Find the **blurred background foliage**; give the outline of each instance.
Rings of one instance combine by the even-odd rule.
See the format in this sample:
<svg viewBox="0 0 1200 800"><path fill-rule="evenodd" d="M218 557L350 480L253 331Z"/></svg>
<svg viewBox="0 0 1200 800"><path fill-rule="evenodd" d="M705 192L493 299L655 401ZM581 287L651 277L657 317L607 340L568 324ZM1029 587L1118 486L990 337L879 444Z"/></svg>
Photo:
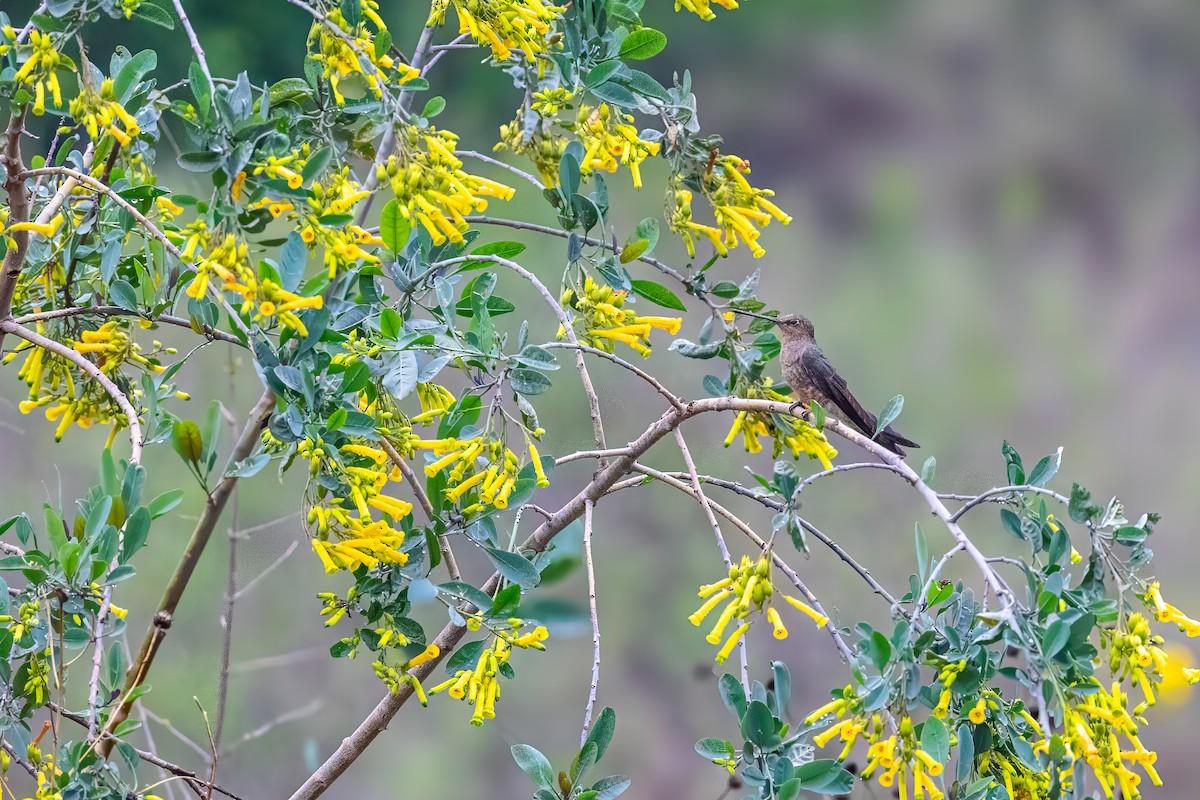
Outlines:
<svg viewBox="0 0 1200 800"><path fill-rule="evenodd" d="M732 280L761 267L765 299L814 319L820 341L864 401L877 409L895 392L907 396L902 428L924 445L913 460L937 455L940 490L975 492L1004 481L999 442L1006 436L1032 457L1066 445L1063 477L1091 486L1101 500L1118 488L1129 508L1159 510L1166 518L1155 539L1158 572L1183 609L1200 606L1192 522L1200 516L1200 427L1196 424L1200 347L1200 5L1188 0L906 0L749 0L709 24L650 0L642 17L670 35L670 47L645 67L664 83L674 70L692 69L704 129L721 133L797 221L766 234L767 257L756 264L741 251L713 269ZM637 488L598 510L596 546L604 656L599 703L617 708L618 734L605 764L634 778L629 798L716 798L724 775L691 751L698 736L733 734L715 691L709 648L685 619L720 560L698 505L679 506L670 488ZM248 797L285 796L360 720L384 691L362 664L330 660L326 650L336 637L319 626L317 591L334 588L311 554L297 515L302 490L294 475L281 488L265 473L242 489L236 526L251 529L239 546L238 585L244 586L297 542L295 552L244 596L236 608L233 676L221 780ZM523 658L495 725L472 729L455 703L408 708L328 796L385 798L400 774L414 797L526 796L529 785L508 756L508 742L526 740L559 761L574 752L592 657L586 622L574 615L587 593L578 571L546 592L564 603L546 656ZM202 742L205 728L192 696L214 708L226 563L221 544L208 553L160 657L147 706L170 724L148 723L163 756L189 764L196 756L172 730ZM806 492L803 515L865 561L884 584L900 588L914 568L912 522L925 514L894 479L861 471ZM310 19L279 0L208 0L186 3L215 73L229 78L245 68L256 85L299 73ZM72 497L95 481L98 436L74 431L57 447L46 424L17 413L20 386L9 374L0 389L0 465L7 511L32 510L45 498ZM470 69L478 53L449 53L432 76L433 90L450 101L441 123L484 151L520 100L501 72ZM792 665L795 712L819 705L843 669L823 635L811 631L780 643L758 640L752 652L761 678L775 656ZM1191 799L1196 722L1183 696L1161 714L1146 736L1167 786L1153 796ZM137 579L122 586L132 631L142 630L187 537L187 514L156 532ZM791 559L811 587L845 622L886 617L887 610L825 552ZM191 54L182 32L102 22L91 31L91 58L104 61L117 42L158 50L160 86L184 76ZM212 395L243 412L257 396L248 362L209 347L189 373L197 418ZM564 381L540 404L551 454L586 446L590 428L577 411L577 388ZM633 436L651 397L613 371L598 370L613 443ZM725 419L688 436L703 471L737 477L744 454L722 451ZM193 514L204 499L168 448L146 454L152 490L187 487ZM614 220L624 230L661 209L661 197L612 180ZM410 49L428 10L425 2L382 0L382 12L401 49ZM701 396L700 370L662 348L652 356L653 368L680 393ZM562 243L532 240L523 263L554 275L564 259ZM494 213L552 223L552 210L527 191ZM551 494L566 499L589 473L581 463L559 471ZM999 548L1006 534L983 513L973 530ZM683 249L664 236L657 255L683 264ZM4 10L22 20L35 3L3 0ZM703 318L694 315L681 335L692 337ZM165 183L195 180L163 169ZM445 621L430 603L430 626ZM731 503L754 520L760 511Z"/></svg>

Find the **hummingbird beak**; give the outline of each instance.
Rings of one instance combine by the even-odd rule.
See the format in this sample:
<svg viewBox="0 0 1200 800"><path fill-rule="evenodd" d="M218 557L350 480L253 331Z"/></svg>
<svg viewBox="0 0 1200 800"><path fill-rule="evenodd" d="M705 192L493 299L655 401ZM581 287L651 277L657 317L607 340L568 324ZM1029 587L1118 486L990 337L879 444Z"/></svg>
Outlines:
<svg viewBox="0 0 1200 800"><path fill-rule="evenodd" d="M746 316L765 320L774 323L778 323L778 319L779 318L753 312L731 309L735 315Z"/></svg>

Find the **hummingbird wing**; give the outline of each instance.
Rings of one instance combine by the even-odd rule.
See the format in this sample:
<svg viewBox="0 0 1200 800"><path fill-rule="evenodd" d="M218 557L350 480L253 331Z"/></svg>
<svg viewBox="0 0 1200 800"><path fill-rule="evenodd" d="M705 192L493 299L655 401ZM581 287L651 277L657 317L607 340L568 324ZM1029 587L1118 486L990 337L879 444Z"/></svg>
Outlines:
<svg viewBox="0 0 1200 800"><path fill-rule="evenodd" d="M846 382L817 347L809 347L802 356L801 366L810 385L835 405L848 421L869 437L874 435L878 418L862 406L849 390ZM919 447L916 443L898 434L890 426L879 434L877 442L900 455L904 454L900 446Z"/></svg>
<svg viewBox="0 0 1200 800"><path fill-rule="evenodd" d="M835 405L848 421L868 436L874 433L876 417L864 408L850 392L847 383L818 348L810 345L803 354L801 364L808 382L822 395Z"/></svg>

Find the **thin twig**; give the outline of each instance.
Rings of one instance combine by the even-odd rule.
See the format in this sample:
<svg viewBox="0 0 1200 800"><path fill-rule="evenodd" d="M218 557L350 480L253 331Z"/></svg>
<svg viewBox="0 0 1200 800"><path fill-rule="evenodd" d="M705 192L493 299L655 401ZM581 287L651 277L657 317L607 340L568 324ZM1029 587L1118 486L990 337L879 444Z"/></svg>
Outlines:
<svg viewBox="0 0 1200 800"><path fill-rule="evenodd" d="M189 40L190 45L198 61L202 71L207 81L210 97L215 97L215 84L207 62L205 53L202 47L180 0L173 0L174 7Z"/></svg>
<svg viewBox="0 0 1200 800"><path fill-rule="evenodd" d="M142 312L114 306L98 306L96 307L70 307L28 314L14 319L15 323L24 325L32 322L43 321L80 315L92 315L105 317L114 316L134 316L154 322L195 330L192 320L167 314L157 315L147 315ZM242 347L246 347L245 343L234 335L207 325L199 325L200 330L198 332L210 339L222 341Z"/></svg>
<svg viewBox="0 0 1200 800"><path fill-rule="evenodd" d="M564 342L548 342L541 345L544 349L572 349L600 357L626 369L647 383L666 399L673 407L680 408L682 404L681 398L665 387L657 378L628 361L612 353L593 347L580 344Z"/></svg>
<svg viewBox="0 0 1200 800"><path fill-rule="evenodd" d="M260 571L244 586L235 593L234 598L236 601L247 594L271 573L294 553L300 543L296 540L293 540L279 557L264 569Z"/></svg>
<svg viewBox="0 0 1200 800"><path fill-rule="evenodd" d="M1032 493L1051 497L1064 504L1070 504L1069 498L1055 491L1042 487L1025 484L993 488L971 498L951 516L951 521L956 521L973 508L983 503L1012 494Z"/></svg>
<svg viewBox="0 0 1200 800"><path fill-rule="evenodd" d="M516 273L530 283L541 296L557 317L569 342L576 347L576 364L587 400L597 447L602 450L607 449L605 440L599 400L586 365L581 345L573 328L572 322L560 304L536 275L514 261L494 255L478 256L469 255L445 260L439 263L446 265L469 262L491 262L507 268Z"/></svg>
<svg viewBox="0 0 1200 800"><path fill-rule="evenodd" d="M585 500L583 546L587 577L589 600L589 611L593 642L593 659L591 681L588 694L580 740L581 748L586 743L592 720L597 694L601 663L600 632L597 606L596 583L592 545L594 500Z"/></svg>
<svg viewBox="0 0 1200 800"><path fill-rule="evenodd" d="M628 448L616 448L604 450L589 450L577 451L567 455L556 458L555 465L560 466L574 461L588 459L604 459L626 455L630 452Z"/></svg>
<svg viewBox="0 0 1200 800"><path fill-rule="evenodd" d="M473 158L484 163L499 167L527 181L532 184L540 190L545 188L545 184L529 173L505 162L474 150L455 150L455 155Z"/></svg>
<svg viewBox="0 0 1200 800"><path fill-rule="evenodd" d="M120 704L109 719L106 727L109 731L126 719L132 706L131 693L145 681L158 650L174 620L174 614L202 554L238 480L236 475L225 474L209 498L160 602L159 607L144 637L137 657L127 674ZM229 466L247 458L258 444L262 430L275 407L275 395L268 390L264 393L250 413L248 420L230 456ZM100 754L107 755L107 751L102 749Z"/></svg>

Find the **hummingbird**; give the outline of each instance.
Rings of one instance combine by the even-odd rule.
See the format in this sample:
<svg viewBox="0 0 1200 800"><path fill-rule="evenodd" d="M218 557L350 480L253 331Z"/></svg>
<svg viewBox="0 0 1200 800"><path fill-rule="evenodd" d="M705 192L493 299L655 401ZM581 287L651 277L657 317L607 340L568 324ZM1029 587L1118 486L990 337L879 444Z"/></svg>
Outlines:
<svg viewBox="0 0 1200 800"><path fill-rule="evenodd" d="M846 381L831 364L816 344L814 324L805 317L798 315L786 315L775 317L752 315L774 322L780 329L782 340L780 359L783 376L796 398L794 405L806 405L813 401L817 402L827 413L857 429L897 455L905 456L904 447L918 448L918 444L899 434L889 426L874 437L878 417L865 409L849 390Z"/></svg>

